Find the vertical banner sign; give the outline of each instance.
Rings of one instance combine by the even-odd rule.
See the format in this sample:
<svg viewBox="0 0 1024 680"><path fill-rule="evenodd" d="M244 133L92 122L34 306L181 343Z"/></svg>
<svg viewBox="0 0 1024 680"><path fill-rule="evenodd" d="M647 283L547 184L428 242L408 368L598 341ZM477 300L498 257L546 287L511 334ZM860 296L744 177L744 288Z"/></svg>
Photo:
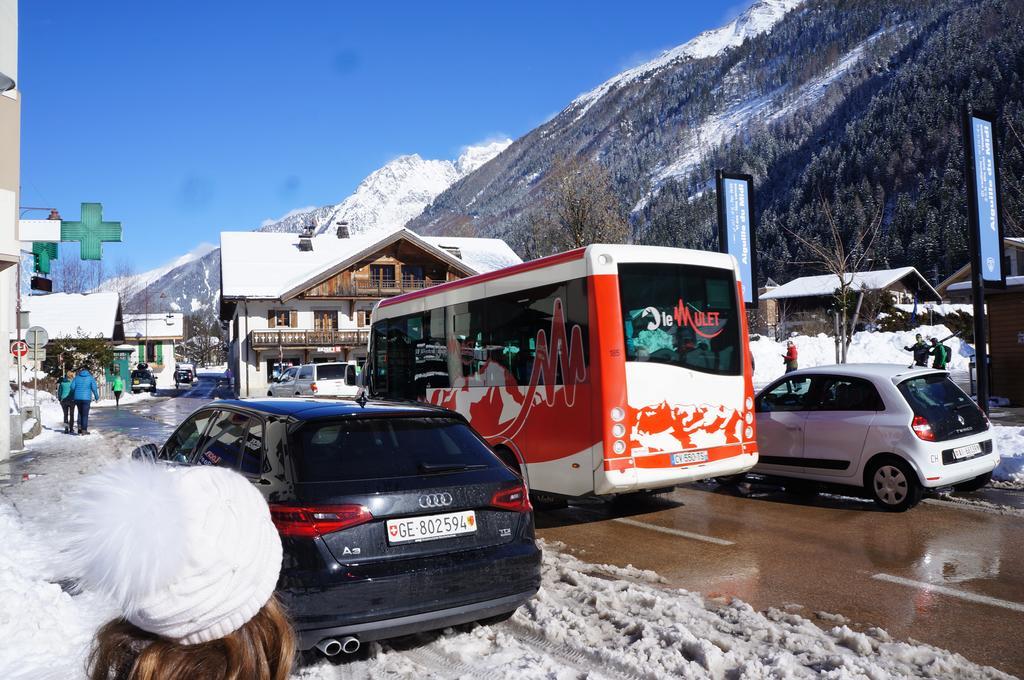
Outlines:
<svg viewBox="0 0 1024 680"><path fill-rule="evenodd" d="M716 176L716 189L718 209L719 247L720 251L734 256L738 263L743 290L744 302L748 308L756 308L758 303L758 291L755 280L756 268L756 248L753 215L753 178L749 175L727 173L719 171Z"/></svg>
<svg viewBox="0 0 1024 680"><path fill-rule="evenodd" d="M975 366L977 373L977 403L987 413L988 407L990 368L987 344L987 321L984 298L986 287L1005 288L1005 274L1002 258L1003 232L1000 208L999 156L995 132L995 117L978 111L971 111L965 106L963 110L963 134L968 202L968 221L971 251L972 285L974 312Z"/></svg>
<svg viewBox="0 0 1024 680"><path fill-rule="evenodd" d="M1001 218L994 121L992 117L975 112L968 115L966 144L968 153L970 209L970 225L977 254L983 285L1000 288L1005 287L1005 274L1002 255L1003 229Z"/></svg>

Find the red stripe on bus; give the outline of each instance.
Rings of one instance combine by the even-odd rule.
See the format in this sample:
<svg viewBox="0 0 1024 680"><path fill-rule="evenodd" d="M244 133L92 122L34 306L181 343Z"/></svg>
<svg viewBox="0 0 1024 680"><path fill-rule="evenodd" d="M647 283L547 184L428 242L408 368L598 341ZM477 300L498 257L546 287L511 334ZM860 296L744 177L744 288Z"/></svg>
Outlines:
<svg viewBox="0 0 1024 680"><path fill-rule="evenodd" d="M493 280L536 269L584 258L585 247L576 249L526 262L490 272L486 272L458 280L384 299L380 304L380 307L390 306L441 292L451 291L463 287Z"/></svg>

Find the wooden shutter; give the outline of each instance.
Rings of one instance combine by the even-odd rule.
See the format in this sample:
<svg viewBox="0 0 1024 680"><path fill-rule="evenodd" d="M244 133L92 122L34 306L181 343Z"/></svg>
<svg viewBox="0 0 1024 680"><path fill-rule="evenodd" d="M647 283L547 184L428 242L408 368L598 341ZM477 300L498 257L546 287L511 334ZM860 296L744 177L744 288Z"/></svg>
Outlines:
<svg viewBox="0 0 1024 680"><path fill-rule="evenodd" d="M293 328L297 328L298 324L297 316L297 311L291 310L289 313L289 327Z"/></svg>
<svg viewBox="0 0 1024 680"><path fill-rule="evenodd" d="M269 310L267 317L268 328L276 328L276 318L274 310Z"/></svg>

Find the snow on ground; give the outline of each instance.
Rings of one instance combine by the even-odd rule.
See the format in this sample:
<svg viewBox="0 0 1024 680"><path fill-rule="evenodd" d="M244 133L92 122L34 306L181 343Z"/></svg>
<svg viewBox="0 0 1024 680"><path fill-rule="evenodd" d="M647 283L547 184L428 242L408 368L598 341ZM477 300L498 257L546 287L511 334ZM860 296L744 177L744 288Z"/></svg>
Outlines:
<svg viewBox="0 0 1024 680"><path fill-rule="evenodd" d="M1001 462L993 472L993 479L1005 486L1020 488L1024 488L1024 427L995 425L994 429L996 446L1001 456Z"/></svg>
<svg viewBox="0 0 1024 680"><path fill-rule="evenodd" d="M848 363L892 363L907 366L912 363L912 353L903 349L915 343L915 334L920 333L926 338L933 336L942 339L952 334L944 325L917 327L912 331L890 332L859 332L854 335L848 354ZM754 383L759 386L765 385L784 373L785 367L781 356L785 353L785 342L778 342L763 336L750 343L755 362ZM833 337L823 334L815 336L795 336L791 338L797 346L799 367L804 368L823 365L835 364L835 345ZM952 352L949 371L968 371L969 357L962 341L956 336L943 342Z"/></svg>
<svg viewBox="0 0 1024 680"><path fill-rule="evenodd" d="M203 366L198 368L196 372L197 376L210 377L215 377L219 378L224 377L228 366L225 363L220 365L212 366Z"/></svg>
<svg viewBox="0 0 1024 680"><path fill-rule="evenodd" d="M837 617L833 626L823 630L807 618L775 608L760 613L740 600L707 599L697 593L661 587L656 573L589 564L562 552L560 544L545 544L542 587L538 595L504 624L458 628L443 635L422 635L420 647L373 645L368 659L337 665L325 662L297 671L297 677L309 680L393 677L442 678L734 678L878 678L919 677L948 678L1009 678L997 670L976 666L961 656L926 645L893 640L883 629L871 628L861 633L853 630Z"/></svg>
<svg viewBox="0 0 1024 680"><path fill-rule="evenodd" d="M402 641L370 645L367 656L318 662L294 672L297 679L408 677L425 678L653 678L886 678L909 677L956 678L1009 678L996 670L975 665L959 655L923 644L896 641L881 629L853 630L842 620L817 617L830 624L823 630L808 619L778 608L759 612L740 600L708 599L697 593L665 588L656 572L586 563L565 553L560 544L545 544L542 589L507 622L490 626L467 626ZM72 595L63 589L58 553L63 538L56 520L73 512L66 499L76 480L100 466L127 455L136 443L124 435L71 437L48 430L28 446L38 474L24 481L0 484L0 534L5 538L0 564L0 675L4 679L82 679L88 647L96 629L115 614L110 605L88 591Z"/></svg>

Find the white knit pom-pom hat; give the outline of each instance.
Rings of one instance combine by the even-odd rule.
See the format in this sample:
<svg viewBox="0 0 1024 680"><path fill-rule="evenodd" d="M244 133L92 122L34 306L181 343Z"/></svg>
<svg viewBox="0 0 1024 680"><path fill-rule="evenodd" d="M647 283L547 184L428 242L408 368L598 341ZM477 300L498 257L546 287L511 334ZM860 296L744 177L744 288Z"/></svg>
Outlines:
<svg viewBox="0 0 1024 680"><path fill-rule="evenodd" d="M281 569L282 545L265 500L249 481L231 470L213 467L171 467L157 463L128 460L113 465L88 479L75 496L73 518L67 523L69 566L85 587L104 592L116 602L128 621L144 630L186 645L214 640L234 632L252 618L272 596Z"/></svg>

